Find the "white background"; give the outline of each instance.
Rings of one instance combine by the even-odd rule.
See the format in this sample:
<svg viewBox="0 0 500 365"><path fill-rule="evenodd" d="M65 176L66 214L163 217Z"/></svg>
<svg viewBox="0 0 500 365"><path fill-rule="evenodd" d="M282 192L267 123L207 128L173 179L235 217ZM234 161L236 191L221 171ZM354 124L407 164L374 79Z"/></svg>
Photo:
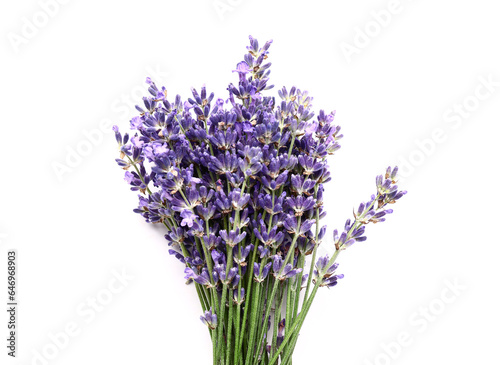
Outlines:
<svg viewBox="0 0 500 365"><path fill-rule="evenodd" d="M385 223L368 228L368 242L356 245L340 256L340 271L346 275L337 288L321 291L305 324L294 358L294 364L499 364L499 329L498 260L498 149L500 84L499 9L493 0L456 1L402 0L395 7L388 1L259 1L255 0L187 1L69 1L47 8L44 1L1 2L0 14L1 34L2 176L1 183L0 260L1 303L6 302L6 254L9 249L18 250L19 322L18 357L12 361L6 356L7 316L1 304L1 364L210 364L211 348L207 332L199 320L201 311L193 288L184 285L182 266L169 254L162 230L148 225L132 211L136 204L136 193L130 192L114 159L117 154L111 123L126 128L143 93L146 75L167 87L171 97L178 93L187 99L190 87L203 85L225 99L227 83L238 81L232 71L245 53L249 33L263 42L271 37L272 84L306 88L314 97L315 109L337 110L337 120L345 134L340 152L330 160L334 178L326 187L329 234L335 226L340 228L360 201L367 200L374 189L374 177L391 164L401 164L407 176L401 184L409 192ZM132 277L111 298L106 296L108 284L124 269ZM69 324L77 334L55 348L54 341ZM109 301L99 312L91 311L87 299L98 296ZM53 166L67 166L63 176L57 176ZM403 345L394 345L402 332L408 335ZM459 118L452 108L464 108L468 114ZM493 80L489 93L479 80ZM37 353L52 359L46 362L34 359ZM420 311L426 307L432 316L425 320ZM454 295L447 283L459 283ZM86 156L75 157L71 152L80 149Z"/></svg>

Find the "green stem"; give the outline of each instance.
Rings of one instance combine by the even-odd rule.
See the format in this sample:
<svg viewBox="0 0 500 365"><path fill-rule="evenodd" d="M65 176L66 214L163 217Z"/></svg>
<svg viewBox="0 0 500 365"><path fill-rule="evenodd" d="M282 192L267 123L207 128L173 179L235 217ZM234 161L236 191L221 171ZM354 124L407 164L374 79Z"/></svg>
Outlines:
<svg viewBox="0 0 500 365"><path fill-rule="evenodd" d="M247 349L247 354L245 362L245 365L250 365L253 352L253 348L255 343L255 331L257 324L257 308L259 304L260 294L259 296L262 283L258 283L256 287L255 294L253 298L252 305L252 309L250 323L249 341Z"/></svg>
<svg viewBox="0 0 500 365"><path fill-rule="evenodd" d="M292 138L288 152L288 157L290 157L293 149L294 144L296 137L295 133Z"/></svg>
<svg viewBox="0 0 500 365"><path fill-rule="evenodd" d="M238 288L238 303L236 307L235 306L236 313L235 334L235 343L234 360L234 364L238 364L239 360L239 348L238 348L240 332L240 323L241 311L241 307L240 300L241 302L240 293L240 288ZM241 278L240 281L241 283Z"/></svg>
<svg viewBox="0 0 500 365"><path fill-rule="evenodd" d="M292 282L293 278L290 278L287 282L287 299L286 306L285 319L286 317L285 324L285 333L287 333L290 327L292 319L293 312L292 305Z"/></svg>
<svg viewBox="0 0 500 365"><path fill-rule="evenodd" d="M281 284L279 289L278 298L276 302L274 315L274 319L273 336L271 350L271 355L272 353L273 355L277 348L277 337L279 324L281 320L281 309L283 304L282 301L284 298L284 286L285 285Z"/></svg>
<svg viewBox="0 0 500 365"><path fill-rule="evenodd" d="M211 330L212 345L213 357L213 365L217 365L217 341L216 337L217 333L216 330Z"/></svg>
<svg viewBox="0 0 500 365"><path fill-rule="evenodd" d="M223 286L222 292L222 296L220 306L220 318L219 316L220 322L220 326L218 326L218 350L217 361L222 360L222 364L224 365L223 348L224 347L222 342L223 334L223 329L224 331L223 325L225 322L226 303L228 288L227 281ZM227 245L228 251L228 259L226 267L226 277L228 276L230 268L232 267L233 259L233 248Z"/></svg>
<svg viewBox="0 0 500 365"><path fill-rule="evenodd" d="M247 272L248 272L248 277L246 295L246 301L241 329L239 342L235 351L239 353L242 346L245 333L246 329L248 312L251 305L249 305L251 299L253 294L252 292L253 286L253 275L254 263L256 258L257 248L255 247L254 248L252 255ZM256 239L252 232L252 238L251 240L255 246ZM254 220L256 217L256 213L254 213Z"/></svg>
<svg viewBox="0 0 500 365"><path fill-rule="evenodd" d="M304 269L305 260L305 256L299 253L298 267L302 269L302 270L296 277L294 289L292 295L292 299L294 302L292 319L295 319L297 315L299 306L300 298L300 294L302 282L302 278Z"/></svg>
<svg viewBox="0 0 500 365"><path fill-rule="evenodd" d="M230 360L232 345L232 335L233 315L233 301L231 295L229 295L229 314L227 330L227 339L226 360L226 364L230 365ZM230 291L232 290L228 288L229 292Z"/></svg>

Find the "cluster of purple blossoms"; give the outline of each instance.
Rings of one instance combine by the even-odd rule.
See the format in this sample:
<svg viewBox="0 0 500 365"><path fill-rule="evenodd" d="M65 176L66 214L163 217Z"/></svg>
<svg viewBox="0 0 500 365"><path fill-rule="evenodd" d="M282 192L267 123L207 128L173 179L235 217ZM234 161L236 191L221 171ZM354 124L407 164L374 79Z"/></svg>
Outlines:
<svg viewBox="0 0 500 365"><path fill-rule="evenodd" d="M312 110L313 98L296 87L279 89L277 98L265 95L265 91L271 89L269 78L271 63L267 62L270 41L261 46L251 37L243 61L237 64L238 83L228 85L228 99L217 99L202 86L200 90L192 89L192 97L183 101L179 95L169 101L165 87L159 87L148 78L150 96L143 98L143 106L136 107L140 114L130 121L131 133L122 134L114 127L120 153L116 163L125 170L125 179L133 191L139 192L139 205L134 211L144 217L147 222L164 225L170 253L183 263L186 281L195 285L204 313L201 319L210 329L214 349L213 364L237 365L286 363L290 360L301 326L319 286L333 287L342 276L334 273L338 266L334 261L339 252L356 242L365 240L365 226L371 222L380 222L393 210L385 208L404 195L395 185L397 168L387 170L386 174L376 178L377 192L354 213L354 219L347 221L342 232L334 231L335 256L316 259L317 249L326 234L326 226L320 226L320 219L325 216L323 197L325 183L331 180L327 158L339 149L340 127L334 123L335 112L327 114L321 109L316 117Z"/></svg>

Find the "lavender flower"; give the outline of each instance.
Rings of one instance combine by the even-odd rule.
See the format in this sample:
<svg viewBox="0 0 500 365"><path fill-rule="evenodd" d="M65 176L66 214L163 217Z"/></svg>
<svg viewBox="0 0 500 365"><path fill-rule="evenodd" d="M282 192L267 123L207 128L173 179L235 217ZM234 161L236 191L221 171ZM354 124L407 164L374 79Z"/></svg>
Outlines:
<svg viewBox="0 0 500 365"><path fill-rule="evenodd" d="M206 310L204 316L200 316L201 321L208 326L211 330L215 330L217 327L217 316L211 309L207 311Z"/></svg>
<svg viewBox="0 0 500 365"><path fill-rule="evenodd" d="M271 268L272 264L273 263L269 263L265 265L264 266L262 262L260 265L258 263L254 263L254 269L255 281L259 282L260 283L264 281L267 277Z"/></svg>
<svg viewBox="0 0 500 365"><path fill-rule="evenodd" d="M199 89L192 88L189 98L172 97L165 87L158 87L151 79L147 79L149 96L143 98L143 105L135 107L139 113L130 120L131 133L121 133L117 126L113 127L118 147L117 165L125 171L124 179L131 189L139 193L138 207L134 210L148 222L165 226L169 252L182 263L187 283L195 286L204 314L201 319L211 330L214 349L214 365L233 364L257 365L264 357L268 365L290 362L285 354L292 354L301 326L319 287L334 287L343 276L335 273L338 254L355 243L366 241L365 228L369 223L383 222L394 210L387 208L406 194L397 187L397 167L388 169L376 179L376 193L366 202L361 203L341 230L334 230L335 255L316 259L317 249L326 234L326 226L321 226L320 221L327 214L323 207L324 185L332 179L327 158L340 150L341 128L334 123L335 112L318 111L316 118L312 106L313 99L307 92L296 87L278 89L276 98L266 92L274 87L269 81L271 63L267 62L271 40L262 45L251 36L247 52L234 69L238 79L227 87L228 94L225 99L217 98L203 86ZM281 309L285 309L286 318L281 318ZM312 254L312 264L305 258ZM298 295L305 288L304 296Z"/></svg>

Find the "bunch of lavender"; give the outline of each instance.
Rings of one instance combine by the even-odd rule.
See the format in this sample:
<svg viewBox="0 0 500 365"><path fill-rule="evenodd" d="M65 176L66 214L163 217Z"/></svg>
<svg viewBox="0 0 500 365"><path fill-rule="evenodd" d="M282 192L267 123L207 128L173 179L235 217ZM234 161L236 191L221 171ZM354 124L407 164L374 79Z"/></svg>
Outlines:
<svg viewBox="0 0 500 365"><path fill-rule="evenodd" d="M237 64L238 85L229 84L229 99L216 99L203 86L199 92L192 88L192 97L183 102L178 94L173 101L168 101L165 87L159 88L148 78L150 97L143 97L144 107L136 107L140 114L130 121L133 134L122 134L114 127L120 151L119 166L126 170L125 179L133 191L139 191L139 206L135 211L143 216L147 222L164 225L170 251L184 266L185 277L188 283L194 283L204 314L201 319L208 327L213 345L213 364L239 365L274 364L291 364L291 359L302 324L320 287L333 287L344 276L336 273L338 254L355 242L364 241L365 226L371 222L381 222L392 210L387 208L406 193L395 186L397 167L376 178L376 193L354 212L354 218L347 220L342 232L334 231L335 254L331 257L316 257L318 247L325 236L326 226L320 226L320 219L326 215L323 206L324 184L331 179L326 157L339 150L340 127L334 124L334 113L327 114L322 109L315 118L311 108L312 97L295 87L278 90L279 100L263 94L273 86L268 84L271 64L266 62L271 41L261 46L250 36L250 45L243 61Z"/></svg>

